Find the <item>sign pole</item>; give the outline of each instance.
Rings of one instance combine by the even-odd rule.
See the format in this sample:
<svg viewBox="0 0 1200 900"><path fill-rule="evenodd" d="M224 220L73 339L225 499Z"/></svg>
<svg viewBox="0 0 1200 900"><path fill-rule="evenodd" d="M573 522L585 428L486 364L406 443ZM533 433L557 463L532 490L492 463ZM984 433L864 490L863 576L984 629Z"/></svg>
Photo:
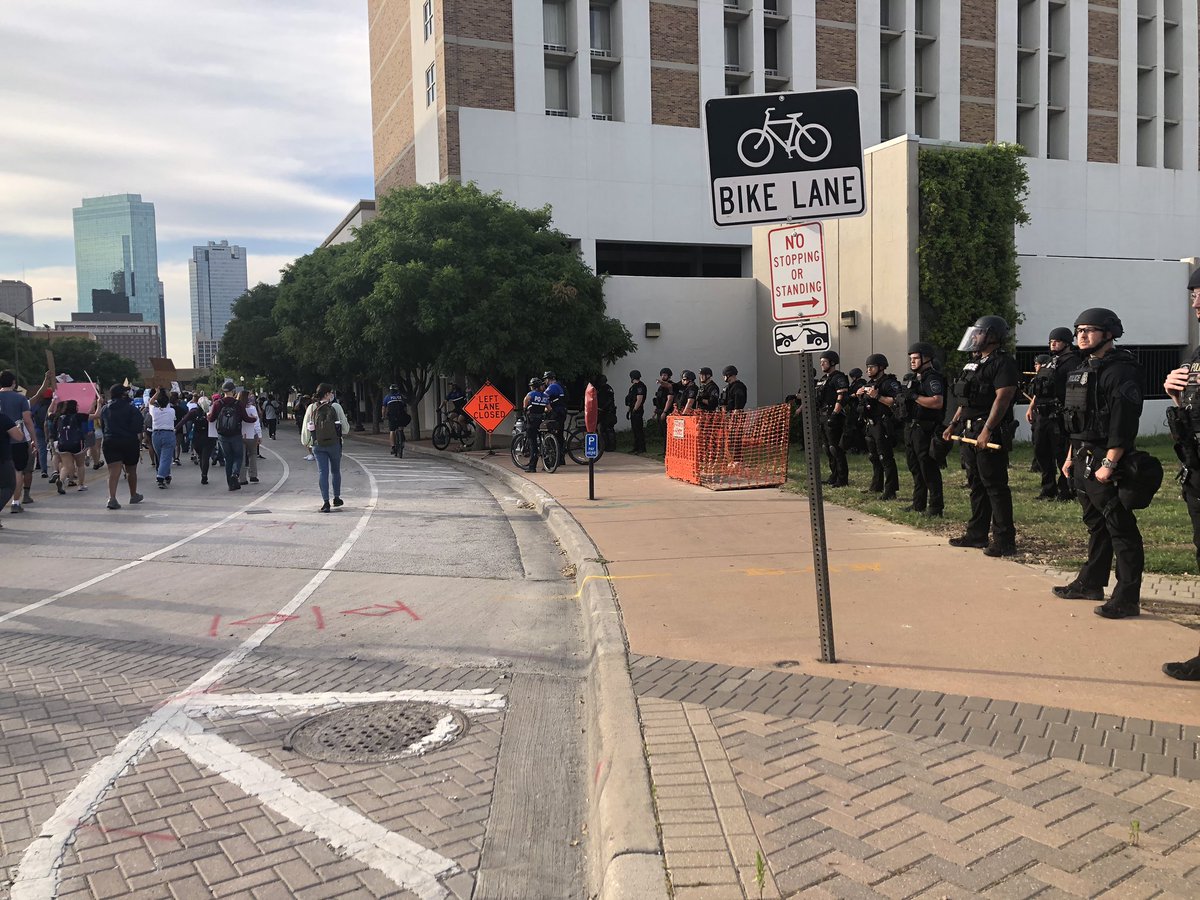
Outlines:
<svg viewBox="0 0 1200 900"><path fill-rule="evenodd" d="M589 477L588 482L588 500L595 500L594 487L594 477L595 459L589 459L588 462Z"/></svg>
<svg viewBox="0 0 1200 900"><path fill-rule="evenodd" d="M802 421L804 428L807 483L813 551L813 564L817 596L821 662L836 663L833 629L827 549L820 470L820 453L821 437L816 412L816 401L813 372L809 353L801 353L801 383Z"/></svg>

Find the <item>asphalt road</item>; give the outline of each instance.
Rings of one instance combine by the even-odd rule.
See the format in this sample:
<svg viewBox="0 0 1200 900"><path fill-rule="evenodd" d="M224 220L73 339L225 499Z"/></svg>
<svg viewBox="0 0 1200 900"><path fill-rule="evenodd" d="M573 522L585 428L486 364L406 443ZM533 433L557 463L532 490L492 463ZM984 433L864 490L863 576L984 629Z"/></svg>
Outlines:
<svg viewBox="0 0 1200 900"><path fill-rule="evenodd" d="M229 493L219 474L201 487L198 468L185 460L168 490L157 490L147 465L141 466L143 503L108 510L102 471L93 473L90 491L57 496L39 478L33 504L23 516L3 515L0 537L0 731L0 892L16 897L241 895L288 896L581 896L585 890L582 671L586 660L573 585L562 573L566 561L539 518L484 475L426 458L392 459L381 446L347 443L340 511L320 515L315 465L284 428L279 442L268 442L257 485ZM459 710L468 726L454 741L395 762L318 762L283 748L292 729L316 713L372 702L408 699Z"/></svg>

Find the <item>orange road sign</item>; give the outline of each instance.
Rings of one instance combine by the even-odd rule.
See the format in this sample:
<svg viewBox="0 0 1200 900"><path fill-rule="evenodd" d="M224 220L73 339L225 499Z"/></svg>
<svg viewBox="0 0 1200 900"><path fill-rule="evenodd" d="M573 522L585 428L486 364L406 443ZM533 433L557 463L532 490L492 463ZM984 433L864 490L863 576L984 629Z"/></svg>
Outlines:
<svg viewBox="0 0 1200 900"><path fill-rule="evenodd" d="M508 416L515 408L509 399L489 382L485 383L464 406L464 411L488 433L493 432Z"/></svg>

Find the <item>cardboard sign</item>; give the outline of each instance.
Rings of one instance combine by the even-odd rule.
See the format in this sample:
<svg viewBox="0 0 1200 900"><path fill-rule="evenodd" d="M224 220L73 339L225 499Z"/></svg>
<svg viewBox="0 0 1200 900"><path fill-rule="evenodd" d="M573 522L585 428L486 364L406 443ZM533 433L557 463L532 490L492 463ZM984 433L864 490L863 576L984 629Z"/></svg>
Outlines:
<svg viewBox="0 0 1200 900"><path fill-rule="evenodd" d="M98 385L88 382L72 382L70 383L60 383L55 386L55 392L60 404L70 400L76 400L80 412L85 413L90 410L98 392Z"/></svg>
<svg viewBox="0 0 1200 900"><path fill-rule="evenodd" d="M464 410L486 432L491 433L504 421L514 408L513 404L496 388L487 381L464 406Z"/></svg>
<svg viewBox="0 0 1200 900"><path fill-rule="evenodd" d="M153 372L153 376L148 383L148 386L156 388L160 387L170 389L173 382L178 382L178 376L173 361L169 358L155 358L151 357L150 361Z"/></svg>

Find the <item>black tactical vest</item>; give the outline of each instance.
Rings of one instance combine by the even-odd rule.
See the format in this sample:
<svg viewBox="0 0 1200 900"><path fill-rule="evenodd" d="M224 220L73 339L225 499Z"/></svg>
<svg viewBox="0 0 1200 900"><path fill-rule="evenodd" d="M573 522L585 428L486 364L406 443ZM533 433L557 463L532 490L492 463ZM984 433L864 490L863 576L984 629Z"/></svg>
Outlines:
<svg viewBox="0 0 1200 900"><path fill-rule="evenodd" d="M1189 365L1187 384L1180 396L1180 405L1188 412L1188 419L1194 432L1200 433L1200 361L1191 361Z"/></svg>
<svg viewBox="0 0 1200 900"><path fill-rule="evenodd" d="M967 416L971 418L987 414L993 405L996 393L993 381L993 362L997 357L993 355L984 363L974 360L965 364L959 377L954 384L954 394L959 405L965 407Z"/></svg>
<svg viewBox="0 0 1200 900"><path fill-rule="evenodd" d="M1102 442L1106 436L1100 412L1097 389L1103 360L1087 360L1067 376L1063 417L1064 427L1072 439L1088 442Z"/></svg>
<svg viewBox="0 0 1200 900"><path fill-rule="evenodd" d="M832 409L836 403L838 390L834 383L836 374L834 371L824 375L815 382L818 407L823 410Z"/></svg>

